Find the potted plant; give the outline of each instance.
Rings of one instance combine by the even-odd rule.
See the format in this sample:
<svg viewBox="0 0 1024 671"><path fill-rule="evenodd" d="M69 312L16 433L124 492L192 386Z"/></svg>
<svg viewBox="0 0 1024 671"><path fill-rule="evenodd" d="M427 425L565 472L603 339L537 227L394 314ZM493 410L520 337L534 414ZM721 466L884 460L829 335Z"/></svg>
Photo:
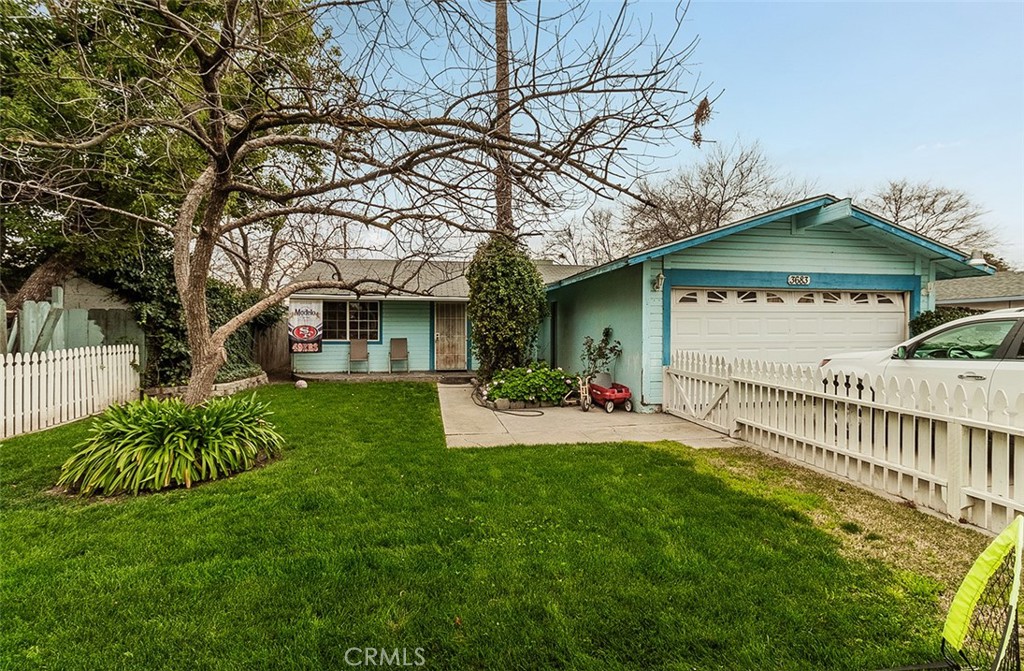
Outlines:
<svg viewBox="0 0 1024 671"><path fill-rule="evenodd" d="M610 367L614 361L622 352L621 344L618 340L612 341L612 328L609 326L603 329L601 340L596 342L590 335L584 337L583 346L583 351L580 358L584 366L581 376L588 380L602 374L596 381L600 383L605 382L602 386L611 386Z"/></svg>

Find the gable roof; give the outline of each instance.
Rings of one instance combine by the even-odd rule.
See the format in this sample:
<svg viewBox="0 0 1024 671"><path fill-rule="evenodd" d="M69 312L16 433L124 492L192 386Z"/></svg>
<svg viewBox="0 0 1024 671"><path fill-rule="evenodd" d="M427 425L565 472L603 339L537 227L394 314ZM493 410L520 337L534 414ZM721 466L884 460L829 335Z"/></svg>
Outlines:
<svg viewBox="0 0 1024 671"><path fill-rule="evenodd" d="M1024 300L1024 272L1016 271L1001 271L992 276L954 279L938 281L935 285L937 303L956 301L993 300Z"/></svg>
<svg viewBox="0 0 1024 671"><path fill-rule="evenodd" d="M357 282L362 281L366 291L360 291L358 295L387 297L396 299L439 298L454 300L467 300L469 295L468 283L465 276L469 261L361 259L340 259L333 259L331 263L319 261L313 263L295 277L295 281L340 279L344 281ZM534 261L545 285L556 282L585 270L589 266L559 265L546 261ZM314 296L357 296L355 292L324 288L299 292L293 297ZM336 278L335 265L340 276Z"/></svg>
<svg viewBox="0 0 1024 671"><path fill-rule="evenodd" d="M853 205L850 199L841 200L830 194L823 194L788 204L761 214L666 244L628 255L582 272L553 284L549 288L566 285L601 274L679 252L757 227L780 221L790 221L797 228L807 228L830 223L845 223L861 234L885 237L887 243L935 262L937 275L941 278L966 277L993 273L992 268L969 266L970 255L898 225L864 209Z"/></svg>

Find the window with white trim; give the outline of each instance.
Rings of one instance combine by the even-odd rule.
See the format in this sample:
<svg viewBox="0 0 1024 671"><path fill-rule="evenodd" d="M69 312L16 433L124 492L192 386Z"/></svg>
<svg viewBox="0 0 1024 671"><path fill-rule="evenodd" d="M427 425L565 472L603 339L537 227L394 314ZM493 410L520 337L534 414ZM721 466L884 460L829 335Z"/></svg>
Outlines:
<svg viewBox="0 0 1024 671"><path fill-rule="evenodd" d="M380 302L333 301L323 301L323 340L337 340L348 341L353 339L380 340Z"/></svg>

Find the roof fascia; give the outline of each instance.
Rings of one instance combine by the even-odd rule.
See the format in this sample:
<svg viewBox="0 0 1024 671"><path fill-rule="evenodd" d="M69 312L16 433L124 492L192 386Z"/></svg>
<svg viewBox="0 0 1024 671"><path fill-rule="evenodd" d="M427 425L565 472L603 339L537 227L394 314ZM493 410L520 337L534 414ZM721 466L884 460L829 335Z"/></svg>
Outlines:
<svg viewBox="0 0 1024 671"><path fill-rule="evenodd" d="M822 196L809 201L805 201L784 209L774 211L687 238L659 247L622 258L547 285L547 290L554 290L598 275L659 258L763 225L798 215L837 202L837 198L830 196Z"/></svg>

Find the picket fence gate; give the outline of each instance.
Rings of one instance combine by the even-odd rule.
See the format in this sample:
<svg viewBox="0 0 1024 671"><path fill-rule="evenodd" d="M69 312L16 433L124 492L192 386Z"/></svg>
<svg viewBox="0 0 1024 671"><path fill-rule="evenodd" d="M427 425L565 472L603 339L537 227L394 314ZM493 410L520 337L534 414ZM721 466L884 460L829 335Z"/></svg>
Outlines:
<svg viewBox="0 0 1024 671"><path fill-rule="evenodd" d="M677 351L665 369L665 411L726 433L767 451L914 503L997 533L1019 513L1024 514L1024 393L1012 399L999 389L989 396L983 390L903 379L876 377L862 379L841 370L743 359L730 360L697 352Z"/></svg>
<svg viewBox="0 0 1024 671"><path fill-rule="evenodd" d="M134 345L112 345L29 353L5 354L0 360L0 439L44 429L99 413L112 404L130 401L139 397L138 348Z"/></svg>

